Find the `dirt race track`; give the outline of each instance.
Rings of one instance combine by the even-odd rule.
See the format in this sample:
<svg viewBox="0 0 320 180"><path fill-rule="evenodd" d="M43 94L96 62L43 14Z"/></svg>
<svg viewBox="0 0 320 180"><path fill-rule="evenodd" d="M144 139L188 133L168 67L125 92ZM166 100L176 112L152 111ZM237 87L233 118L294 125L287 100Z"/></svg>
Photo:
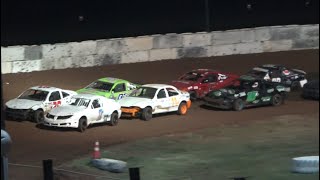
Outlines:
<svg viewBox="0 0 320 180"><path fill-rule="evenodd" d="M46 129L38 128L33 122L6 120L6 130L10 133L13 143L11 151L9 155L9 163L25 164L41 166L44 159L54 159L54 166L78 157L92 154L94 141L99 140L102 148L106 148L113 144L121 143L151 136L159 136L165 134L185 132L211 127L218 127L222 125L245 124L254 121L258 119L267 121L269 117L290 114L309 114L319 113L319 102L315 101L305 100L299 97L299 92L290 94L289 98L283 106L277 107L273 107L251 108L240 112L211 110L205 109L201 107L201 102L194 103L187 116L178 116L174 114L158 116L147 122L142 121L138 119L134 120L121 120L118 125L114 127L106 126L95 126L88 129L85 133L80 133L72 129ZM75 90L85 86L96 79L102 77L109 76L127 79L133 82L146 83L167 83L178 77L183 73L192 69L199 68L209 68L232 72L240 74L244 73L254 66L267 63L272 63L283 64L289 67L302 69L314 77L319 77L319 50L304 50L298 51L257 54L194 59L172 60L132 64L112 65L101 67L95 67L74 69L54 70L43 72L38 72L15 74L7 74L3 75L4 92L4 102L19 95L24 90L35 85L48 85ZM38 169L9 165L9 179L35 179L42 179L42 169Z"/></svg>

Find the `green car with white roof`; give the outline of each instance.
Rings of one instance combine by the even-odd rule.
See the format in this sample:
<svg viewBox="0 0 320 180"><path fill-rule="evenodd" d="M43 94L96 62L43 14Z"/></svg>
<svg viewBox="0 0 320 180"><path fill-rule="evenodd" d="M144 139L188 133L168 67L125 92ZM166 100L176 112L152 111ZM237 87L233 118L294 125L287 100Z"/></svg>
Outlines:
<svg viewBox="0 0 320 180"><path fill-rule="evenodd" d="M93 94L97 95L116 100L123 99L121 98L125 97L138 87L139 87L139 85L122 79L110 77L104 77L106 78L101 78L93 82L87 86L83 88L76 91L78 93L89 94Z"/></svg>

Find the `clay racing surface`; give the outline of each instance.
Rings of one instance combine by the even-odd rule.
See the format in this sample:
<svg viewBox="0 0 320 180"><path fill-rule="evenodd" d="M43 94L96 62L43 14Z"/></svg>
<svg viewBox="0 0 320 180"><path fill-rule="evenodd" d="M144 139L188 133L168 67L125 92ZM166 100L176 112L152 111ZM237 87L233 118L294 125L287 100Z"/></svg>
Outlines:
<svg viewBox="0 0 320 180"><path fill-rule="evenodd" d="M201 106L202 102L193 103L191 108L186 116L180 116L173 114L162 115L154 117L151 121L146 122L138 119L131 120L123 119L119 122L118 126L112 127L104 125L96 125L89 128L83 133L71 129L39 128L34 123L26 121L14 121L7 118L6 125L6 129L11 136L13 143L9 158L9 179L42 179L42 168L20 167L15 166L11 164L25 164L37 166L42 166L42 160L49 159L53 159L54 167L58 167L62 163L83 156L92 154L94 142L100 140L100 148L106 148L113 144L117 144L147 137L160 136L166 134L187 132L210 127L217 127L220 125L232 126L234 124L246 124L255 121L263 116L265 121L272 117L281 115L294 114L312 114L319 113L319 102L315 101L305 100L300 97L300 92L290 93L288 100L284 105L279 107L265 107L248 109L240 112L206 109ZM292 68L296 68L304 70L308 73L310 78L318 78L319 74L319 54L318 50L305 50L299 51L257 54L193 59L172 60L132 64L112 65L101 67L95 67L74 69L54 70L43 72L38 72L14 74L7 74L3 75L4 98L5 102L17 96L24 90L32 86L39 85L49 85L67 89L76 90L85 86L96 79L109 76L126 79L138 83L168 83L182 74L192 69L199 68L209 68L241 74L246 72L254 66L269 63L282 64Z"/></svg>

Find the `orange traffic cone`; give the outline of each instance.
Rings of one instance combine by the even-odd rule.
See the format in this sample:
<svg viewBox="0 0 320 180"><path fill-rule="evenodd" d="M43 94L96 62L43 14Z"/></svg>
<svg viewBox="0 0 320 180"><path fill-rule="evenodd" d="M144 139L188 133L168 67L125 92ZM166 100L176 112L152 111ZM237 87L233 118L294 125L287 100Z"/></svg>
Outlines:
<svg viewBox="0 0 320 180"><path fill-rule="evenodd" d="M100 159L101 157L100 149L99 146L99 142L97 141L96 140L94 148L93 157L91 158L96 159Z"/></svg>

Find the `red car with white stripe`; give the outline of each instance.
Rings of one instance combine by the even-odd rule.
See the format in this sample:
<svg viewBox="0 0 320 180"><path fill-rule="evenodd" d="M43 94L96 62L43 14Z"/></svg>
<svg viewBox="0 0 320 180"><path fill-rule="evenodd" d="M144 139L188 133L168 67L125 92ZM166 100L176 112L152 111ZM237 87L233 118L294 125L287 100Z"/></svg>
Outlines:
<svg viewBox="0 0 320 180"><path fill-rule="evenodd" d="M209 69L196 69L189 72L188 72L183 75L177 80L172 81L171 84L180 90L189 92L192 100L195 100L199 98L203 98L208 92L226 87L238 83L238 80L239 76L235 74L231 73L223 72L215 70Z"/></svg>

